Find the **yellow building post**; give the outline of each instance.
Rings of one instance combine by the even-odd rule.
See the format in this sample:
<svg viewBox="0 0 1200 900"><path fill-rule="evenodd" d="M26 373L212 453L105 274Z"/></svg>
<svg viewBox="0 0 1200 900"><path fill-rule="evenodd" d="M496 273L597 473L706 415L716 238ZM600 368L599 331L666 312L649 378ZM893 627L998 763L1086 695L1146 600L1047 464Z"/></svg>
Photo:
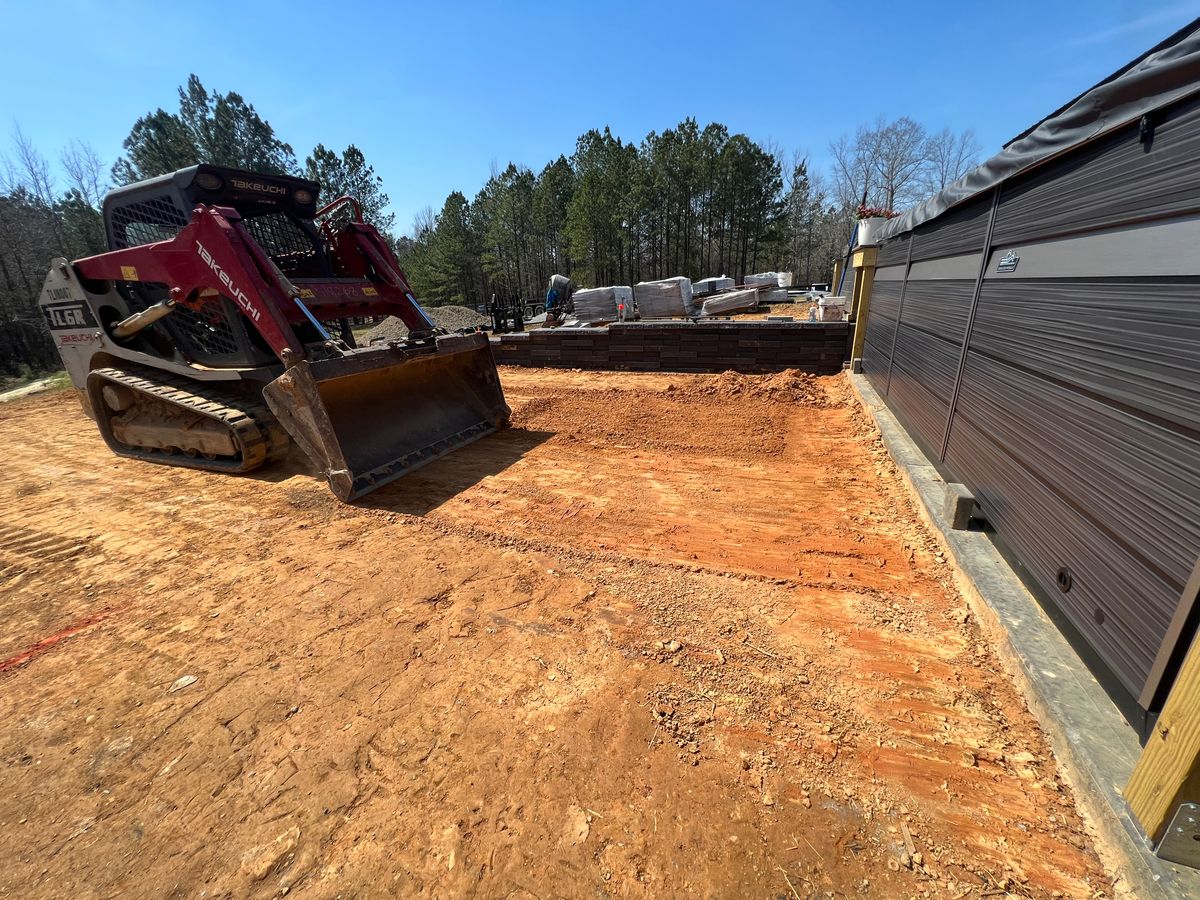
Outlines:
<svg viewBox="0 0 1200 900"><path fill-rule="evenodd" d="M1131 813L1150 839L1155 842L1160 838L1181 802L1200 802L1200 637L1193 642L1181 665L1160 715L1125 788L1124 794ZM1200 601L1200 561L1198 561L1184 591L1183 602L1189 605Z"/></svg>
<svg viewBox="0 0 1200 900"><path fill-rule="evenodd" d="M865 336L878 250L877 246L861 246L854 251L851 260L853 279L850 312L850 318L855 324L851 360L861 358Z"/></svg>

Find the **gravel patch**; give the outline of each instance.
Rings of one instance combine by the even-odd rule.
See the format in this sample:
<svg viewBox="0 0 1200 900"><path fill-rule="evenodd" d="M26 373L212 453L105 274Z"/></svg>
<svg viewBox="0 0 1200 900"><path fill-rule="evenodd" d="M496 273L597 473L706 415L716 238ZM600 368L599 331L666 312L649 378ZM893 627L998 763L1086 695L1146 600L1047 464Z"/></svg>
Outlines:
<svg viewBox="0 0 1200 900"><path fill-rule="evenodd" d="M469 308L457 305L435 307L426 307L425 311L436 325L452 331L467 327L488 325L489 319ZM404 340L408 334L408 329L398 317L390 316L362 336L361 343L367 344L375 340Z"/></svg>

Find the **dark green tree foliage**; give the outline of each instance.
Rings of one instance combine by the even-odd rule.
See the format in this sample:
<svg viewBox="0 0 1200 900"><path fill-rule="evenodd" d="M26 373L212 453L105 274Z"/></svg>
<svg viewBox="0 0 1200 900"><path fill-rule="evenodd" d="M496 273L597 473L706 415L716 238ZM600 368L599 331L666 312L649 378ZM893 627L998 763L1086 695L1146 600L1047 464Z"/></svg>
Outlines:
<svg viewBox="0 0 1200 900"><path fill-rule="evenodd" d="M298 168L292 147L278 138L270 124L236 92L209 92L194 73L185 87L178 88L179 112L172 114L160 109L139 119L123 143L125 153L113 167L113 177L119 183L127 183L164 174L192 165L207 163L269 174L295 174Z"/></svg>
<svg viewBox="0 0 1200 900"><path fill-rule="evenodd" d="M551 274L573 269L566 235L567 215L575 190L575 174L569 162L563 155L548 164L536 179L533 190L533 225L540 242L539 264L540 269L536 274L535 285L547 282Z"/></svg>
<svg viewBox="0 0 1200 900"><path fill-rule="evenodd" d="M481 250L476 238L477 231L472 224L472 210L464 195L454 191L447 199L441 211L436 217L436 226L430 223L420 228L411 243L405 242L400 245L400 259L422 300L430 305L467 304L480 295L482 289Z"/></svg>
<svg viewBox="0 0 1200 900"><path fill-rule="evenodd" d="M321 186L321 202L327 203L341 196L352 196L360 202L365 220L376 226L382 233L389 234L395 226L395 215L385 211L390 202L388 195L384 192L382 179L367 162L362 152L352 143L339 155L318 142L311 155L306 158L304 175L309 179L319 182Z"/></svg>
<svg viewBox="0 0 1200 900"><path fill-rule="evenodd" d="M112 169L112 178L119 184L125 184L173 171L199 162L199 152L192 136L178 116L160 109L138 119L122 144L126 154L117 160Z"/></svg>
<svg viewBox="0 0 1200 900"><path fill-rule="evenodd" d="M484 302L492 296L540 298L551 273L562 272L584 285L621 284L682 274L695 278L722 273L739 278L769 268L795 271L796 247L804 246L808 266L800 278L827 278L833 256L817 259L832 243L815 238L793 239L792 227L824 228L824 218L807 207L803 218L790 215L791 191L785 186L781 163L762 146L715 123L701 129L689 118L673 129L649 135L638 145L621 141L607 128L582 134L570 159L558 158L537 174L513 164L493 174L470 205L466 221L480 252L477 258L462 257L464 270L451 281L464 286L468 303ZM427 254L441 243L441 231L453 230L455 246L461 243L459 218L446 223L444 210L405 246L405 262L419 295L441 298L447 274L442 268L438 285L428 281Z"/></svg>

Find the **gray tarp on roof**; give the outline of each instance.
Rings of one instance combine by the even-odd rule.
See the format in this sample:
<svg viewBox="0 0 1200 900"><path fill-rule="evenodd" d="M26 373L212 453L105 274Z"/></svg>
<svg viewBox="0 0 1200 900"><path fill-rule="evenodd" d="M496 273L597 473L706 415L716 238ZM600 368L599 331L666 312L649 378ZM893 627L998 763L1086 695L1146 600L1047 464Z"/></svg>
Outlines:
<svg viewBox="0 0 1200 900"><path fill-rule="evenodd" d="M1200 19L1197 19L1130 64L1081 95L1007 144L1002 151L937 194L884 225L881 236L885 239L904 233L1016 175L1141 117L1154 110L1200 91Z"/></svg>

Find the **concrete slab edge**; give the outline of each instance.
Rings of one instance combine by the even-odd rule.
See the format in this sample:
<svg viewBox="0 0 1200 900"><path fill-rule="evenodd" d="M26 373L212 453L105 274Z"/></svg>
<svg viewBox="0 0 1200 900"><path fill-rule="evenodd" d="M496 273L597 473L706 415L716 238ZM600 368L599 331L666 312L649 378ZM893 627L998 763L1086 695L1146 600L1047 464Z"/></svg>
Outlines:
<svg viewBox="0 0 1200 900"><path fill-rule="evenodd" d="M1087 824L1095 834L1102 862L1117 879L1118 891L1128 896L1172 900L1200 897L1200 871L1159 861L1129 813L1121 792L1141 750L1136 735L1104 691L983 531L954 531L944 516L946 484L930 461L916 445L864 375L847 373L853 392L879 430L884 445L916 500L918 512L953 563L954 579L1045 733Z"/></svg>

